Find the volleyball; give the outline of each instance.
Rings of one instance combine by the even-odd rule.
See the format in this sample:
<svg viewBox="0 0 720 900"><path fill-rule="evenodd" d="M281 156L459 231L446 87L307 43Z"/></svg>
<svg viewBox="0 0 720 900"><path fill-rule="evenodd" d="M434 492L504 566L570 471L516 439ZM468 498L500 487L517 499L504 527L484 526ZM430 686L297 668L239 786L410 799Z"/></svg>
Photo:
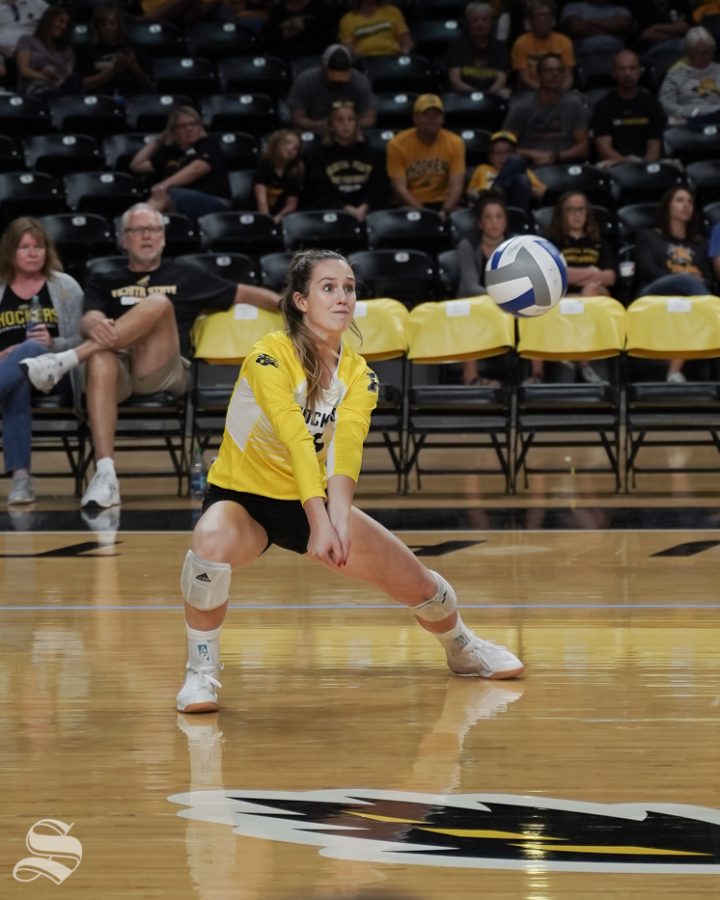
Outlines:
<svg viewBox="0 0 720 900"><path fill-rule="evenodd" d="M567 267L563 256L555 246L544 238L524 235L508 239L493 252L487 263L485 271L485 284L487 292L501 310L518 317L529 317L541 315L547 312L561 300L567 290Z"/></svg>

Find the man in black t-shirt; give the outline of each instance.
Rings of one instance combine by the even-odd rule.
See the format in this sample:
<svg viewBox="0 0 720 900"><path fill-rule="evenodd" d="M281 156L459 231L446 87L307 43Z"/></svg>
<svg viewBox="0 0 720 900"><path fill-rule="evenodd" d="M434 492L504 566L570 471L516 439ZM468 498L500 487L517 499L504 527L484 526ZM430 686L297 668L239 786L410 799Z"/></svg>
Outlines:
<svg viewBox="0 0 720 900"><path fill-rule="evenodd" d="M634 161L654 162L660 159L662 148L662 136L665 123L665 114L658 100L638 85L642 72L637 54L629 50L622 50L615 55L613 61L613 74L618 85L598 101L594 109L591 126L600 163L603 168L619 163Z"/></svg>
<svg viewBox="0 0 720 900"><path fill-rule="evenodd" d="M127 268L106 274L95 274L87 281L81 331L87 340L74 349L27 359L28 376L35 387L48 392L67 371L87 360L86 385L87 405L96 459L96 472L82 499L81 506L111 507L121 503L114 463L114 441L117 418L117 404L133 394L149 394L163 391L181 395L187 391L189 380L188 371L189 333L196 316L204 309L225 310L237 302L277 310L279 295L264 288L230 282L179 260L162 262L162 253L165 245L163 216L149 204L136 204L121 217L121 243L128 256Z"/></svg>

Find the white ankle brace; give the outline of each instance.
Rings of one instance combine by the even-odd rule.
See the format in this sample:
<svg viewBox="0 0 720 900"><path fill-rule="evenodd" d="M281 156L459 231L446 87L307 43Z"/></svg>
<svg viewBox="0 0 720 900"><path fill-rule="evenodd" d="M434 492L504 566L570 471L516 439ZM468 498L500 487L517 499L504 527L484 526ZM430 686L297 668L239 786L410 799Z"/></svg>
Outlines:
<svg viewBox="0 0 720 900"><path fill-rule="evenodd" d="M445 619L457 610L457 599L454 589L439 573L429 569L438 586L438 591L433 597L413 607L412 610L418 618L428 621L439 621Z"/></svg>

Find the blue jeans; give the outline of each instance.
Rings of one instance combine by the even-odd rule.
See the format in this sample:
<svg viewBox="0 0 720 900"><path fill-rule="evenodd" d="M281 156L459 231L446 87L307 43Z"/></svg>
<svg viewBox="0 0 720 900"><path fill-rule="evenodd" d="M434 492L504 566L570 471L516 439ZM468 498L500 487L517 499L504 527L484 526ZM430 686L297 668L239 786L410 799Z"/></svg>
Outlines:
<svg viewBox="0 0 720 900"><path fill-rule="evenodd" d="M196 219L206 214L231 210L231 199L222 198L200 191L183 187L172 187L168 191L173 207L177 212L188 216L192 219Z"/></svg>
<svg viewBox="0 0 720 900"><path fill-rule="evenodd" d="M48 348L35 341L27 340L12 349L9 353L0 360L0 405L2 409L4 469L7 473L22 469L30 469L32 440L32 387L24 371L19 365L19 361L28 357L36 357L49 352Z"/></svg>
<svg viewBox="0 0 720 900"><path fill-rule="evenodd" d="M527 165L524 159L518 155L514 154L508 157L495 179L492 186L502 189L507 206L519 207L529 214L531 205L532 193L531 184L526 173Z"/></svg>
<svg viewBox="0 0 720 900"><path fill-rule="evenodd" d="M646 285L638 295L686 296L703 295L709 294L710 290L698 276L686 274L670 274L658 278Z"/></svg>

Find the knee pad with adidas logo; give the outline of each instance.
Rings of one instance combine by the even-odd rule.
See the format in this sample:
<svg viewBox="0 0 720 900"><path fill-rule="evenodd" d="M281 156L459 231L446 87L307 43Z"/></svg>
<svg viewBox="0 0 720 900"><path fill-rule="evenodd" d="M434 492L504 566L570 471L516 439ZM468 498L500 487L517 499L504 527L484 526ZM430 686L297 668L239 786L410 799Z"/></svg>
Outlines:
<svg viewBox="0 0 720 900"><path fill-rule="evenodd" d="M199 611L208 611L218 608L228 599L232 569L228 563L220 563L204 560L189 550L184 561L181 576L181 586L183 597L188 604Z"/></svg>

